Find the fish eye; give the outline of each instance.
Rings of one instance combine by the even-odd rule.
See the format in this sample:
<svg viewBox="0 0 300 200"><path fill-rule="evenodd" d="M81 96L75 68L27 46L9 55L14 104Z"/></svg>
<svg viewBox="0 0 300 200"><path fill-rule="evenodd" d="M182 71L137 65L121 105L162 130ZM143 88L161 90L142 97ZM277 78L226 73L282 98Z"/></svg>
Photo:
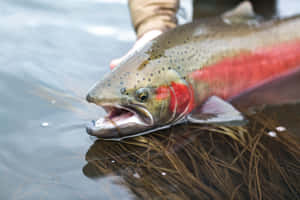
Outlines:
<svg viewBox="0 0 300 200"><path fill-rule="evenodd" d="M149 96L149 90L146 88L141 88L137 90L136 93L136 99L141 102L143 102L147 101L147 100Z"/></svg>

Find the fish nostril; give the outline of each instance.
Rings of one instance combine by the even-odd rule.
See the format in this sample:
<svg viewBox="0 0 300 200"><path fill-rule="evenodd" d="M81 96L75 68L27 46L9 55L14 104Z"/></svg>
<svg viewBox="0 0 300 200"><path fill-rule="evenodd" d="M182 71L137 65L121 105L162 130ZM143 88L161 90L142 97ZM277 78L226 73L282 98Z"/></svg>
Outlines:
<svg viewBox="0 0 300 200"><path fill-rule="evenodd" d="M87 93L86 100L89 102L93 102L93 98L94 99L92 95L89 93L88 95Z"/></svg>
<svg viewBox="0 0 300 200"><path fill-rule="evenodd" d="M86 125L86 131L89 135L93 135L93 131L92 127L94 127L96 122L94 121L96 120L92 120L91 122Z"/></svg>

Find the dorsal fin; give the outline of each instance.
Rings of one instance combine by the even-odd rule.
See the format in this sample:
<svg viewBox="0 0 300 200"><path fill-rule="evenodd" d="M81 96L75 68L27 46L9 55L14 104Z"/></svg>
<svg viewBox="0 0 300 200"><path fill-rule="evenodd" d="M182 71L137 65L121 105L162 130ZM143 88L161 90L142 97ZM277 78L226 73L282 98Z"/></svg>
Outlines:
<svg viewBox="0 0 300 200"><path fill-rule="evenodd" d="M226 12L222 15L224 22L232 24L249 23L249 21L251 21L256 20L256 16L257 17L253 9L253 8L252 4L248 1L241 2L238 6L233 9Z"/></svg>
<svg viewBox="0 0 300 200"><path fill-rule="evenodd" d="M224 13L223 16L223 17L227 18L238 17L245 17L250 18L248 17L253 17L255 16L255 12L254 12L252 4L248 1L243 1L243 2L238 5L238 6L233 9L229 11Z"/></svg>

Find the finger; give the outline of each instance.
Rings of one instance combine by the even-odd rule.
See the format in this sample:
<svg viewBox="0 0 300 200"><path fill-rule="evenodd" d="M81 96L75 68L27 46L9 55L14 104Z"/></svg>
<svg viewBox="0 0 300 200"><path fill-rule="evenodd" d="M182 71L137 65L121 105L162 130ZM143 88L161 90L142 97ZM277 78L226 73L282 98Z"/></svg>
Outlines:
<svg viewBox="0 0 300 200"><path fill-rule="evenodd" d="M117 66L121 61L120 59L113 59L110 63L110 68L111 70Z"/></svg>

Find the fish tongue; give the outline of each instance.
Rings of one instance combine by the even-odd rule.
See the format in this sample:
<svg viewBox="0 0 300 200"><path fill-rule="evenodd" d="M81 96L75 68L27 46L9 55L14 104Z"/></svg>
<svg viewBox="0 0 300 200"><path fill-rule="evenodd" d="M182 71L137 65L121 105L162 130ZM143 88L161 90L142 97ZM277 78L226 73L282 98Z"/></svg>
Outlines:
<svg viewBox="0 0 300 200"><path fill-rule="evenodd" d="M105 117L100 118L94 123L95 127L108 127L112 126L117 127L120 122L124 121L134 115L133 113L123 109L113 108L112 107L109 111L107 116Z"/></svg>
<svg viewBox="0 0 300 200"><path fill-rule="evenodd" d="M107 121L117 121L122 119L127 118L133 115L135 113L133 113L128 110L121 107L117 107L111 106L113 107L104 107L104 108L108 114L107 115L105 118Z"/></svg>

